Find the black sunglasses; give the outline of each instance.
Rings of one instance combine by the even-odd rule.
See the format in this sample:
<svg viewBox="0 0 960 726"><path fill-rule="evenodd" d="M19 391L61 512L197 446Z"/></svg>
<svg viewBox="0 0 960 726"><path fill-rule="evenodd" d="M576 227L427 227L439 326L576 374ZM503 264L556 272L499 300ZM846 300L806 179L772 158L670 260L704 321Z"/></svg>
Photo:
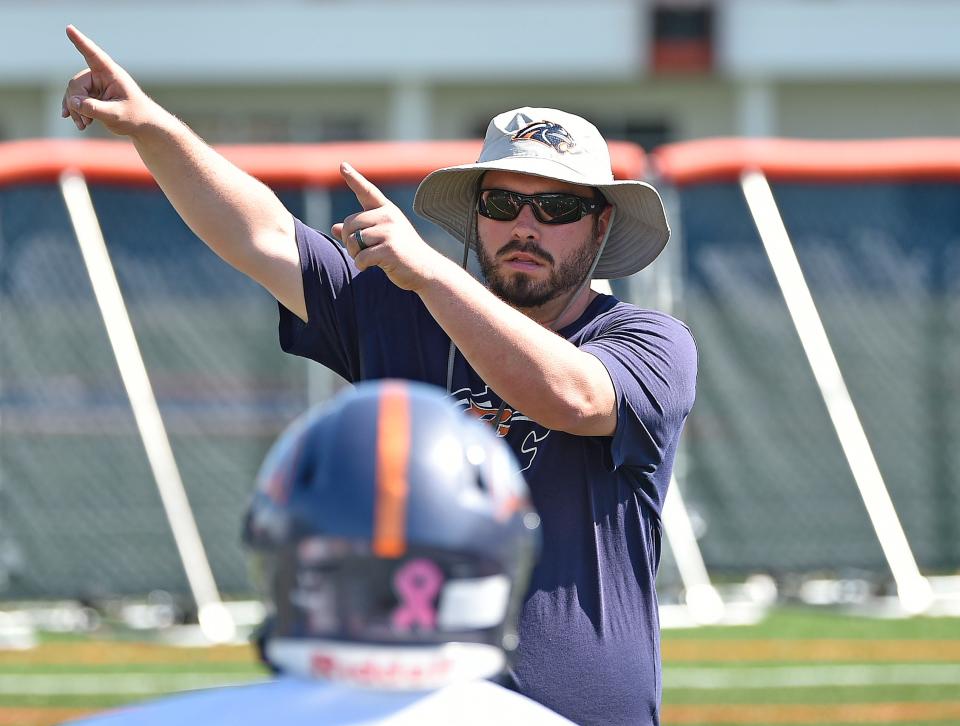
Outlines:
<svg viewBox="0 0 960 726"><path fill-rule="evenodd" d="M536 218L543 224L566 224L578 221L588 214L600 211L606 207L606 201L602 199L589 199L568 193L544 193L528 195L501 189L486 189L480 191L477 210L482 216L498 221L511 221L517 218L525 204L529 204Z"/></svg>

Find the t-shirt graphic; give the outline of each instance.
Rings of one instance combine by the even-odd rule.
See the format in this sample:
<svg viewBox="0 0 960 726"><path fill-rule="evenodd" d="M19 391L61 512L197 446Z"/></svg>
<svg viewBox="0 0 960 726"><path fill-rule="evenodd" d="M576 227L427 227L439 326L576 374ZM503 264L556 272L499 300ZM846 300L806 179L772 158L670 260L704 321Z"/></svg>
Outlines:
<svg viewBox="0 0 960 726"><path fill-rule="evenodd" d="M539 425L527 416L506 406L501 413L497 426L497 436L506 437L511 430L523 435L522 442L516 454L523 472L531 467L540 447L551 431ZM467 387L460 388L450 395L458 406L483 421L492 425L500 409L499 405L492 402L488 386L483 386L482 391L476 392ZM520 434L515 434L515 440Z"/></svg>

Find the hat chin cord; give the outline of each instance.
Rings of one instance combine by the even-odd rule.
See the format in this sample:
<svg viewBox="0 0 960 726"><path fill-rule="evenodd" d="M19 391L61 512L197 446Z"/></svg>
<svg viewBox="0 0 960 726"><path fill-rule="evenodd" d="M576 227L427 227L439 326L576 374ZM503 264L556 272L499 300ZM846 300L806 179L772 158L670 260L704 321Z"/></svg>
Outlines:
<svg viewBox="0 0 960 726"><path fill-rule="evenodd" d="M585 278L576 291L569 299L565 306L555 320L560 321L570 308L583 290L590 285L595 270L598 264L603 252L611 231L616 213L616 208L611 206L611 212L610 219L600 245L589 270Z"/></svg>
<svg viewBox="0 0 960 726"><path fill-rule="evenodd" d="M608 225L600 245L587 274L556 319L561 320L584 289L590 285L595 270L599 262L612 229L616 213L616 208L611 206L611 213ZM456 344L451 340L448 353L446 391L448 395L452 394L452 386L454 365L456 352ZM464 241L464 252L460 266L466 271L470 246L478 237L475 214L474 214L470 232L470 238ZM495 417L491 422L498 434L502 415L507 405L506 400L502 400Z"/></svg>

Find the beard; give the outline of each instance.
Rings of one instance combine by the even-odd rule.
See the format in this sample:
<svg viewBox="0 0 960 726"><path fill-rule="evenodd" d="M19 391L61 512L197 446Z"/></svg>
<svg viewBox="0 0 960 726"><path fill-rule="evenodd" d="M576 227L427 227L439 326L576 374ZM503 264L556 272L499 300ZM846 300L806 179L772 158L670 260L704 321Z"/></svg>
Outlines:
<svg viewBox="0 0 960 726"><path fill-rule="evenodd" d="M503 272L496 267L495 258L489 255L482 244L476 245L477 257L481 272L490 290L501 299L515 307L522 308L532 308L539 307L576 288L585 281L592 265L599 245L593 233L578 247L577 252L556 267L552 255L534 242L524 243L514 239L495 253L498 258L515 251L529 254L552 266L548 279L535 279L521 272Z"/></svg>

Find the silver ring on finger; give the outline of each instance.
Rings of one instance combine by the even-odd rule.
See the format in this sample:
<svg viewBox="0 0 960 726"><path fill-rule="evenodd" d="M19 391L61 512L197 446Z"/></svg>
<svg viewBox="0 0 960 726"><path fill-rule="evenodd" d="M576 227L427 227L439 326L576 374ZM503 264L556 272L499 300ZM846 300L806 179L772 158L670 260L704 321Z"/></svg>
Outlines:
<svg viewBox="0 0 960 726"><path fill-rule="evenodd" d="M361 251L367 249L367 246L364 241L362 235L362 231L358 228L353 234L358 246Z"/></svg>

